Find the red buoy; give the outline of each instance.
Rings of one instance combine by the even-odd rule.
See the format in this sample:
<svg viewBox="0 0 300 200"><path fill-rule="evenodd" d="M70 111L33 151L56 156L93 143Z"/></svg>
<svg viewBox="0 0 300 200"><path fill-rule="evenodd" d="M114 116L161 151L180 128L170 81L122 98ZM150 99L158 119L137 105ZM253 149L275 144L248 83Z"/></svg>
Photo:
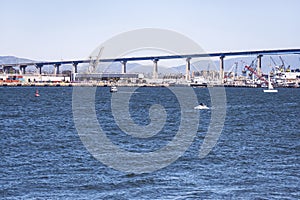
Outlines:
<svg viewBox="0 0 300 200"><path fill-rule="evenodd" d="M35 96L35 97L39 97L40 96L38 90L39 89L36 89Z"/></svg>

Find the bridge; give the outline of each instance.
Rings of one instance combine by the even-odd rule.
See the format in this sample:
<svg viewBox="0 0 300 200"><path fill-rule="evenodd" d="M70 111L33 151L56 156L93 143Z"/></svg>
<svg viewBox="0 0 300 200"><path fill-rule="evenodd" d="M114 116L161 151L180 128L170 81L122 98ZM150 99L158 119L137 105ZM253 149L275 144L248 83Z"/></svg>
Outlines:
<svg viewBox="0 0 300 200"><path fill-rule="evenodd" d="M105 58L97 60L100 62L121 62L122 66L122 74L126 74L126 66L127 62L136 61L144 61L148 60L153 61L153 77L155 80L158 76L158 60L177 59L186 59L186 71L185 76L186 80L190 80L190 62L192 58L211 57L219 57L220 61L220 70L221 80L223 83L224 73L224 58L232 56L249 56L253 55L257 56L258 61L257 64L257 74L261 75L261 58L265 55L273 55L296 54L300 54L300 49L277 49L273 50L265 50L243 51L230 52L208 53L195 54L175 55L151 56L134 57L114 58ZM12 67L19 67L21 73L25 74L25 70L27 66L34 66L38 69L40 74L42 74L42 67L46 65L54 65L54 74L59 74L59 67L64 64L69 64L73 65L72 73L77 73L78 64L89 63L92 61L89 59L86 60L74 60L62 61L40 62L34 62L11 64L2 64L2 69L3 67L4 72L8 72Z"/></svg>

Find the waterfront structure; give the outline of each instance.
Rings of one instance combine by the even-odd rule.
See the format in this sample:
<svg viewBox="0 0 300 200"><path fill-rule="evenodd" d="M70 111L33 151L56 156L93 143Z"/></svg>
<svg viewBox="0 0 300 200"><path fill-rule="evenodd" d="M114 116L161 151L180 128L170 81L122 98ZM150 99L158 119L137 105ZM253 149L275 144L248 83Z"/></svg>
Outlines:
<svg viewBox="0 0 300 200"><path fill-rule="evenodd" d="M159 66L158 64L159 60L174 59L186 59L186 68L184 76L185 81L188 83L192 81L191 76L191 59L195 58L208 57L219 57L220 65L218 73L214 73L219 75L218 79L220 84L222 85L226 83L225 75L224 70L224 59L230 56L253 55L257 55L257 65L256 72L259 77L263 76L261 70L261 60L264 55L300 54L300 49L280 49L276 50L268 50L246 51L233 52L211 53L194 54L184 55L151 56L137 57L101 59L97 58L96 63L105 62L121 62L122 66L120 74L111 74L109 75L104 73L100 74L94 73L95 72L85 74L83 73L78 73L79 64L86 64L91 62L91 59L87 60L60 61L48 62L32 62L28 63L8 64L2 64L3 75L9 74L15 67L19 68L19 74L26 76L34 76L32 75L26 75L26 68L31 65L36 67L38 72L37 76L33 78L35 81L39 81L43 82L45 78L49 81L57 81L70 82L86 80L99 80L108 79L119 80L123 78L136 78L137 74L133 75L127 73L126 64L131 61L137 61L152 60L153 64L153 70L152 79L157 81L158 77ZM60 73L60 65L71 64L72 68L71 72L68 77ZM42 72L42 68L47 65L52 65L54 68L53 75L43 76ZM6 81L8 77L3 77L1 81ZM298 79L298 75L296 75L297 80ZM296 85L298 82L296 79ZM32 81L30 78L28 80Z"/></svg>

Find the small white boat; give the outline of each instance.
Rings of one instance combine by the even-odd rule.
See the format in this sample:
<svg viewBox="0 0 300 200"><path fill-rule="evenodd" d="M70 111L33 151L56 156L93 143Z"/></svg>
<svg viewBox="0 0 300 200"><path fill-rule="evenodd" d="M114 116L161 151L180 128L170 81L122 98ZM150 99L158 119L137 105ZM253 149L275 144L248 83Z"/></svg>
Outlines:
<svg viewBox="0 0 300 200"><path fill-rule="evenodd" d="M279 90L275 89L274 88L272 85L270 78L270 73L268 76L268 89L263 90L263 92L268 93L277 93L278 91Z"/></svg>
<svg viewBox="0 0 300 200"><path fill-rule="evenodd" d="M118 90L116 86L111 86L110 91L111 92L117 92Z"/></svg>
<svg viewBox="0 0 300 200"><path fill-rule="evenodd" d="M201 103L197 106L193 108L199 110L206 110L210 108L205 105L206 104Z"/></svg>

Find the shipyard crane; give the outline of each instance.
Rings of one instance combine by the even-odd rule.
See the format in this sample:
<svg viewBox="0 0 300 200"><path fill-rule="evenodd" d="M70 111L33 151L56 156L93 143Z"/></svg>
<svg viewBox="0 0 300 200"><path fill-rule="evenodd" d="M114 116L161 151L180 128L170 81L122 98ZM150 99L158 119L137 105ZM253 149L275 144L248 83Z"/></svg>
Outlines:
<svg viewBox="0 0 300 200"><path fill-rule="evenodd" d="M285 72L290 72L291 70L290 71L290 66L289 64L286 68L286 64L287 64L280 55L279 57L282 63L283 69Z"/></svg>
<svg viewBox="0 0 300 200"><path fill-rule="evenodd" d="M256 71L257 59L254 59L249 66L250 68L251 66L252 71L245 67L247 69L252 73L250 73L248 74L250 78L251 76L253 79L252 74L253 76L253 71Z"/></svg>
<svg viewBox="0 0 300 200"><path fill-rule="evenodd" d="M285 71L285 65L284 61L280 55L279 57L282 63L282 65L280 65L280 69L281 71Z"/></svg>
<svg viewBox="0 0 300 200"><path fill-rule="evenodd" d="M252 74L257 75L255 76L259 78L259 79L267 84L268 84L268 81L261 75L257 73L253 67L254 65L254 63L256 59L252 61L252 63L248 66L249 65L244 65L246 66L244 67L252 73L251 76Z"/></svg>
<svg viewBox="0 0 300 200"><path fill-rule="evenodd" d="M268 82L263 76L258 74L251 66L247 66L247 65L244 67L252 73L256 75L259 79L267 84L268 84Z"/></svg>
<svg viewBox="0 0 300 200"><path fill-rule="evenodd" d="M243 70L242 68L242 73L245 77L246 76L246 72L245 68ZM244 65L245 67L246 63L246 62L242 60L239 61L242 63L242 67Z"/></svg>
<svg viewBox="0 0 300 200"><path fill-rule="evenodd" d="M91 73L94 73L96 69L96 68L98 65L100 61L101 60L99 60L103 51L104 47L101 47L97 56L95 60L92 59L92 57L90 57L90 61L88 70L90 74Z"/></svg>
<svg viewBox="0 0 300 200"><path fill-rule="evenodd" d="M270 58L276 68L277 65L273 58L272 57L271 55Z"/></svg>
<svg viewBox="0 0 300 200"><path fill-rule="evenodd" d="M271 62L272 61L274 65L274 67L272 69L273 72L276 72L278 70L279 71L283 71L284 62L281 56L279 56L280 59L282 63L282 65L278 65L270 55Z"/></svg>
<svg viewBox="0 0 300 200"><path fill-rule="evenodd" d="M238 62L234 62L234 66L233 64L230 70L229 69L228 77L232 77L233 74L233 79L235 79L237 75L237 72Z"/></svg>
<svg viewBox="0 0 300 200"><path fill-rule="evenodd" d="M291 72L290 65L288 65L287 69L286 67L286 72Z"/></svg>

